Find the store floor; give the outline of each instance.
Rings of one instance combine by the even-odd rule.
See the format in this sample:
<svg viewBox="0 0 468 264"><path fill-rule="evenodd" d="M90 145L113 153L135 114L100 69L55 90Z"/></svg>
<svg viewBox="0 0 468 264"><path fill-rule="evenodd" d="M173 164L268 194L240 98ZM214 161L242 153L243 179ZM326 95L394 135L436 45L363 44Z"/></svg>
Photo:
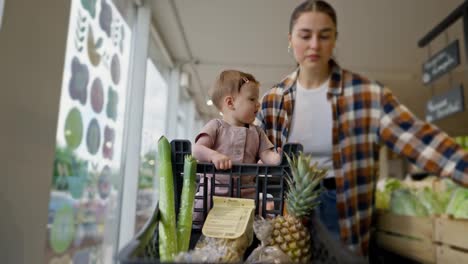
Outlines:
<svg viewBox="0 0 468 264"><path fill-rule="evenodd" d="M370 246L369 249L369 263L372 264L392 264L396 263L401 264L417 264L421 262L419 262L409 259L393 253L382 248L378 246L375 242L375 240L371 240Z"/></svg>

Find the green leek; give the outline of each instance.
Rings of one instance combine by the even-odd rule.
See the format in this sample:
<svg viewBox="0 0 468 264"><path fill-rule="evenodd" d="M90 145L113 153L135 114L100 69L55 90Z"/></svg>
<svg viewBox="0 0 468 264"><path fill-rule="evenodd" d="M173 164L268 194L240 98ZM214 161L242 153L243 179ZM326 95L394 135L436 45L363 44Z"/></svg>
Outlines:
<svg viewBox="0 0 468 264"><path fill-rule="evenodd" d="M174 187L171 157L171 147L167 139L163 135L158 142L158 159L157 169L160 182L160 187L159 208L160 212L159 233L159 246L160 260L163 262L167 262L172 261L178 252L177 245L176 220L175 215Z"/></svg>
<svg viewBox="0 0 468 264"><path fill-rule="evenodd" d="M184 163L184 167L183 186L181 197L181 203L178 220L177 226L177 230L178 248L179 252L183 252L188 251L192 227L192 217L196 187L196 171L197 161L191 156L189 155L185 157Z"/></svg>

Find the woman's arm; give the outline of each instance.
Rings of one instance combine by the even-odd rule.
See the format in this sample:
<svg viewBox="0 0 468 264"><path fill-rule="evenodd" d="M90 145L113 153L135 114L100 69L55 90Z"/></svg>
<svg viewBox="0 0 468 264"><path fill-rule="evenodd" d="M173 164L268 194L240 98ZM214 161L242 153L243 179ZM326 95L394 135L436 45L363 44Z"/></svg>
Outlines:
<svg viewBox="0 0 468 264"><path fill-rule="evenodd" d="M418 119L403 105L398 102L398 101L387 88L383 88L379 133L381 140L395 152L404 156L414 163L418 165L426 171L441 176L450 177L457 182L468 187L468 153L464 151L456 142L445 133L433 125Z"/></svg>
<svg viewBox="0 0 468 264"><path fill-rule="evenodd" d="M198 139L192 150L192 155L198 160L204 162L211 162L215 165L216 169L222 169L220 170L229 169L232 167L232 162L230 158L212 149L212 141L208 135L201 135Z"/></svg>

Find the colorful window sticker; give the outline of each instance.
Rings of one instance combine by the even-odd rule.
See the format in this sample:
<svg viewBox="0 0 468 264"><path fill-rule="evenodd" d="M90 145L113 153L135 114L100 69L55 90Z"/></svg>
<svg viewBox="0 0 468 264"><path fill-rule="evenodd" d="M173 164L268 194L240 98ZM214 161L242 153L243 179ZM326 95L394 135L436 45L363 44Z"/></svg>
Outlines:
<svg viewBox="0 0 468 264"><path fill-rule="evenodd" d="M53 222L50 234L50 240L51 248L57 253L62 253L66 251L70 245L73 240L75 233L75 229L74 212L72 207L68 205L65 205L56 212L54 221Z"/></svg>
<svg viewBox="0 0 468 264"><path fill-rule="evenodd" d="M113 259L107 256L113 256L117 247L118 221L118 217L122 179L122 151L125 109L128 90L127 86L132 32L111 0L72 0L70 14L59 110L56 137L56 148L49 211L49 219L47 228L50 240L47 244L45 264L53 259L58 260L64 255L75 256L76 252L91 247L105 250L106 255L93 253L88 257L104 263L112 263Z"/></svg>

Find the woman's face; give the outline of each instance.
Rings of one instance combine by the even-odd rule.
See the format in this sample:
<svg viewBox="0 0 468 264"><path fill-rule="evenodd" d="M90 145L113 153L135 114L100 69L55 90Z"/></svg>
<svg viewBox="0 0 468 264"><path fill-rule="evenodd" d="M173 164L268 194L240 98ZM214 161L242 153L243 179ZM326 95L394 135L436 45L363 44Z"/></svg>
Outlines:
<svg viewBox="0 0 468 264"><path fill-rule="evenodd" d="M289 39L296 61L304 68L313 70L322 69L322 67L328 67L328 63L333 53L336 41L337 30L335 25L331 18L326 14L321 12L312 11L310 12L302 13L298 18L292 29Z"/></svg>

